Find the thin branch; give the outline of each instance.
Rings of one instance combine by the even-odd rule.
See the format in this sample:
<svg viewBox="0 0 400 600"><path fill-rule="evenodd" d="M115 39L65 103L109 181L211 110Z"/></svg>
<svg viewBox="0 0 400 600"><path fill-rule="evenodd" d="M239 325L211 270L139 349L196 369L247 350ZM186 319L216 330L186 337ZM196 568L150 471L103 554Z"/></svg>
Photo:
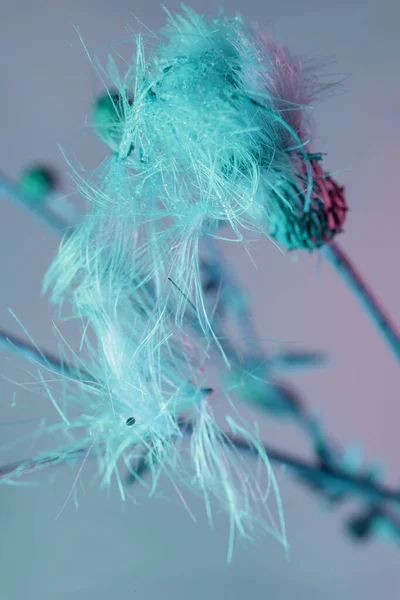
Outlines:
<svg viewBox="0 0 400 600"><path fill-rule="evenodd" d="M378 301L346 254L336 243L332 242L322 247L322 252L327 259L338 272L359 301L396 357L400 362L400 335L396 330L396 328Z"/></svg>
<svg viewBox="0 0 400 600"><path fill-rule="evenodd" d="M270 461L286 466L302 479L326 489L336 491L340 488L340 491L344 493L358 496L362 499L371 503L390 502L400 503L400 492L371 481L370 477L358 476L353 476L340 469L334 469L330 470L304 462L288 454L276 451L272 448L265 446L264 447ZM237 437L226 434L235 447L243 451L255 453L254 449L249 447L246 442Z"/></svg>
<svg viewBox="0 0 400 600"><path fill-rule="evenodd" d="M4 195L11 200L22 206L32 215L37 219L44 223L57 232L62 235L69 233L70 229L70 224L61 217L57 216L53 211L49 210L44 199L33 199L23 193L16 184L11 183L4 175L0 174L0 195Z"/></svg>
<svg viewBox="0 0 400 600"><path fill-rule="evenodd" d="M61 374L80 381L93 381L94 379L89 373L66 362L62 361L51 353L45 352L31 344L30 344L11 334L0 330L0 349L8 350L21 357L29 361Z"/></svg>
<svg viewBox="0 0 400 600"><path fill-rule="evenodd" d="M23 476L35 473L39 471L50 469L62 465L67 465L73 463L79 462L79 460L84 458L88 451L88 447L83 447L76 450L66 453L61 456L45 455L35 460L24 460L8 464L0 467L0 480L7 480L10 476L17 477Z"/></svg>

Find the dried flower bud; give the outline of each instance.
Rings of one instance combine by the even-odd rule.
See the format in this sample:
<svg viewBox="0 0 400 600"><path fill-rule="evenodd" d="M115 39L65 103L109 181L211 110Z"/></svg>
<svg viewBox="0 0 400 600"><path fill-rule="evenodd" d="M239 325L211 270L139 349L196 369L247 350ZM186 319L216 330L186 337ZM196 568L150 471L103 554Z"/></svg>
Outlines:
<svg viewBox="0 0 400 600"><path fill-rule="evenodd" d="M313 183L309 211L305 210L307 187L306 177L301 175L292 180L285 178L279 181L272 192L276 203L276 210L271 211L269 235L283 246L290 250L301 249L313 250L322 246L332 240L334 236L341 232L346 215L347 209L344 193L344 188L339 186L332 178L325 173L319 163L319 159L311 158L311 163L313 178ZM297 209L292 208L297 205Z"/></svg>

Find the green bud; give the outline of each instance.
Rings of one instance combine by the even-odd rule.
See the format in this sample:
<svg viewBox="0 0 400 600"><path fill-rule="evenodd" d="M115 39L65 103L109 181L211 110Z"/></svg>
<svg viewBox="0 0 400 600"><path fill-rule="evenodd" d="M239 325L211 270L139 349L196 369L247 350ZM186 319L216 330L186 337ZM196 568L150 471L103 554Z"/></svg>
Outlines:
<svg viewBox="0 0 400 600"><path fill-rule="evenodd" d="M30 167L22 171L18 181L18 185L25 196L36 200L46 196L57 187L56 179L54 173L49 168L40 166L33 166L35 167Z"/></svg>
<svg viewBox="0 0 400 600"><path fill-rule="evenodd" d="M116 92L108 94L104 94L95 101L92 110L92 123L95 131L102 140L113 149L116 149L121 140L123 132L125 116L124 117L125 108L123 99L119 93ZM126 102L129 103L128 99Z"/></svg>

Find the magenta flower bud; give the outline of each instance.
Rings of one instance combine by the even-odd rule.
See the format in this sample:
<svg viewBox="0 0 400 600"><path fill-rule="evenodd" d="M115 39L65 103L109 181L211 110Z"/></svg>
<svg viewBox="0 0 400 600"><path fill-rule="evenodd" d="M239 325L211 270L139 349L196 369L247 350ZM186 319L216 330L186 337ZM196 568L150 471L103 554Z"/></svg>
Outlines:
<svg viewBox="0 0 400 600"><path fill-rule="evenodd" d="M313 157L310 162L312 168L313 180L310 209L305 211L307 183L306 177L300 174L297 178L289 179L285 177L279 181L272 192L275 198L275 209L269 216L269 235L280 244L290 250L301 249L301 248L311 250L319 248L330 241L341 231L346 217L347 209L344 193L344 188L338 185L328 174L324 173L318 158Z"/></svg>

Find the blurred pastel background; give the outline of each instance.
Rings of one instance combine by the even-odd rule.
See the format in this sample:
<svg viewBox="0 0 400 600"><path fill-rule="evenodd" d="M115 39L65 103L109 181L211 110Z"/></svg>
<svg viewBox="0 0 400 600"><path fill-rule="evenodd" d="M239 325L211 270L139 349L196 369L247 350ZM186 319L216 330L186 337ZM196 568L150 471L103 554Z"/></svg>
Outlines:
<svg viewBox="0 0 400 600"><path fill-rule="evenodd" d="M351 514L352 505L330 512L310 493L277 468L291 549L289 562L275 540L268 538L257 544L237 543L232 565L225 564L229 523L222 515L210 531L201 501L187 494L187 499L199 522L193 523L168 482L161 483L169 501L147 499L144 492L131 487L129 499L123 504L115 488L109 496L92 485L93 466L88 466L78 512L71 501L56 520L76 476L77 466L62 468L55 482L39 474L36 487L0 487L0 600L107 600L113 598L184 600L356 600L399 599L400 548L380 541L358 545L344 533L343 516ZM400 324L398 161L398 141L400 136L399 5L395 0L257 0L229 0L223 4L227 14L239 10L246 20L258 20L273 37L304 58L318 59L342 86L315 106L314 150L328 153L324 164L345 185L351 210L341 241L395 320ZM363 443L365 461L378 458L385 467L385 482L400 485L398 462L400 402L398 366L352 296L329 266L316 255L296 254L297 260L282 256L267 239L250 245L257 270L242 247L228 246L224 251L251 294L255 324L267 350L282 341L288 346L328 351L332 359L327 367L289 376L309 407L319 414L330 435L345 446L355 441ZM68 167L57 145L61 145L72 164L96 165L104 150L85 125L91 102L102 88L84 52L76 27L92 54L106 56L113 40L126 58L132 56L131 30L159 29L166 16L156 0L2 1L0 24L0 169L13 179L30 161L44 161L66 174ZM16 313L39 345L56 351L52 322L54 310L41 294L41 280L57 248L59 237L4 197L0 198L0 328L23 335L7 308ZM45 393L24 388L26 363L2 351L0 358L0 464L23 457L34 445L25 444L22 451L9 444L51 410ZM296 428L266 417L260 429L266 442L308 458L308 445ZM218 11L217 2L194 0L189 5L210 15ZM67 176L62 180L65 194L71 189ZM177 11L179 3L171 0L166 6Z"/></svg>

